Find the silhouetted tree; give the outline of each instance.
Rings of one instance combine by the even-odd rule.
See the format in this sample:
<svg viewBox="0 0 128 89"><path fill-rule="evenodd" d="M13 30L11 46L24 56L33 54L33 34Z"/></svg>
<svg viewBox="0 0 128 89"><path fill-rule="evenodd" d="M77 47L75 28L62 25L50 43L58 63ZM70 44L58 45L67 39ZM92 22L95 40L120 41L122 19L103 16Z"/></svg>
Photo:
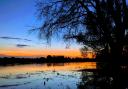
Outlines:
<svg viewBox="0 0 128 89"><path fill-rule="evenodd" d="M75 38L78 42L82 43L87 46L92 48L97 51L98 50L104 49L106 53L110 53L113 58L114 59L122 56L123 49L126 44L128 40L126 36L127 35L128 23L128 7L127 0L50 0L46 1L42 1L37 3L39 13L39 17L42 18L43 16L44 20L43 18L44 21L42 25L39 29L40 37L44 37L48 40L52 38L50 37L57 33L61 35L66 39L70 39Z"/></svg>

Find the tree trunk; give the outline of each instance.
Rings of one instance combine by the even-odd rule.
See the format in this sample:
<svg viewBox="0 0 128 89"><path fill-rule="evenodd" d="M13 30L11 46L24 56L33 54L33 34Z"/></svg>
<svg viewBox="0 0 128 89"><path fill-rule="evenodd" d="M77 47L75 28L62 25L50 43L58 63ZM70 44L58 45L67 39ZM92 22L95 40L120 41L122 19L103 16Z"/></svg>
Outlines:
<svg viewBox="0 0 128 89"><path fill-rule="evenodd" d="M110 59L111 57L110 62L110 66L114 73L115 72L116 73L120 71L122 62L123 62L122 58L122 54L123 46L122 45L118 43L117 45L117 43L115 44L111 47L111 55Z"/></svg>
<svg viewBox="0 0 128 89"><path fill-rule="evenodd" d="M111 46L111 57L113 60L113 61L117 62L121 61L122 56L122 52L123 48L121 45L117 44L115 44L115 46L114 44L112 48Z"/></svg>

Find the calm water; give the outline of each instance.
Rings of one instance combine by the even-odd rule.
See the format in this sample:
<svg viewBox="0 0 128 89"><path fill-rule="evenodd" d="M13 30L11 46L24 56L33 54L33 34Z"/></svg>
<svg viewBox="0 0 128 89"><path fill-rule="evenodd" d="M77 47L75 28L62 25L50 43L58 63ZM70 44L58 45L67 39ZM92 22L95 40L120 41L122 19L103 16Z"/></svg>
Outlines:
<svg viewBox="0 0 128 89"><path fill-rule="evenodd" d="M0 67L0 89L76 89L78 88L78 84L81 82L81 78L82 72L76 70L87 69L96 69L96 63L94 62L83 62L81 63L58 63L36 64L22 65L8 66L4 66ZM92 74L92 72L86 72L87 76L91 76Z"/></svg>

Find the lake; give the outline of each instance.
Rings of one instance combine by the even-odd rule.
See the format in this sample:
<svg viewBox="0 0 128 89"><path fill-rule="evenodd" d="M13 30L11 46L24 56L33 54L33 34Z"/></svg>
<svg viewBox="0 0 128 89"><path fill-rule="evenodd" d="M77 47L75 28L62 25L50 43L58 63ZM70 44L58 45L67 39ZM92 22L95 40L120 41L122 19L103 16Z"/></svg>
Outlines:
<svg viewBox="0 0 128 89"><path fill-rule="evenodd" d="M54 63L36 64L29 64L23 65L5 66L1 66L0 69L0 89L77 89L80 87L78 87L82 80L82 78L83 72L77 70L90 69L96 69L96 63L94 62L79 62L75 63ZM90 76L93 75L93 72L86 71L86 76Z"/></svg>

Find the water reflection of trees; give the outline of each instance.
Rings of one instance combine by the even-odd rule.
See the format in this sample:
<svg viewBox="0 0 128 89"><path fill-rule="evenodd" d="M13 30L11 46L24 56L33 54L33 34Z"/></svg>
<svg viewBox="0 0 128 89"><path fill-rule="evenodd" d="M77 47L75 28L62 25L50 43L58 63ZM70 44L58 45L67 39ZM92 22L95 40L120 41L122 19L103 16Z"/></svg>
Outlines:
<svg viewBox="0 0 128 89"><path fill-rule="evenodd" d="M78 89L127 89L128 87L128 72L124 71L124 70L116 72L114 71L112 72L111 70L110 72L108 71L105 72L105 70L102 70L93 72L82 71L81 78L81 80L78 85Z"/></svg>
<svg viewBox="0 0 128 89"><path fill-rule="evenodd" d="M64 66L64 63L47 63L47 66Z"/></svg>

